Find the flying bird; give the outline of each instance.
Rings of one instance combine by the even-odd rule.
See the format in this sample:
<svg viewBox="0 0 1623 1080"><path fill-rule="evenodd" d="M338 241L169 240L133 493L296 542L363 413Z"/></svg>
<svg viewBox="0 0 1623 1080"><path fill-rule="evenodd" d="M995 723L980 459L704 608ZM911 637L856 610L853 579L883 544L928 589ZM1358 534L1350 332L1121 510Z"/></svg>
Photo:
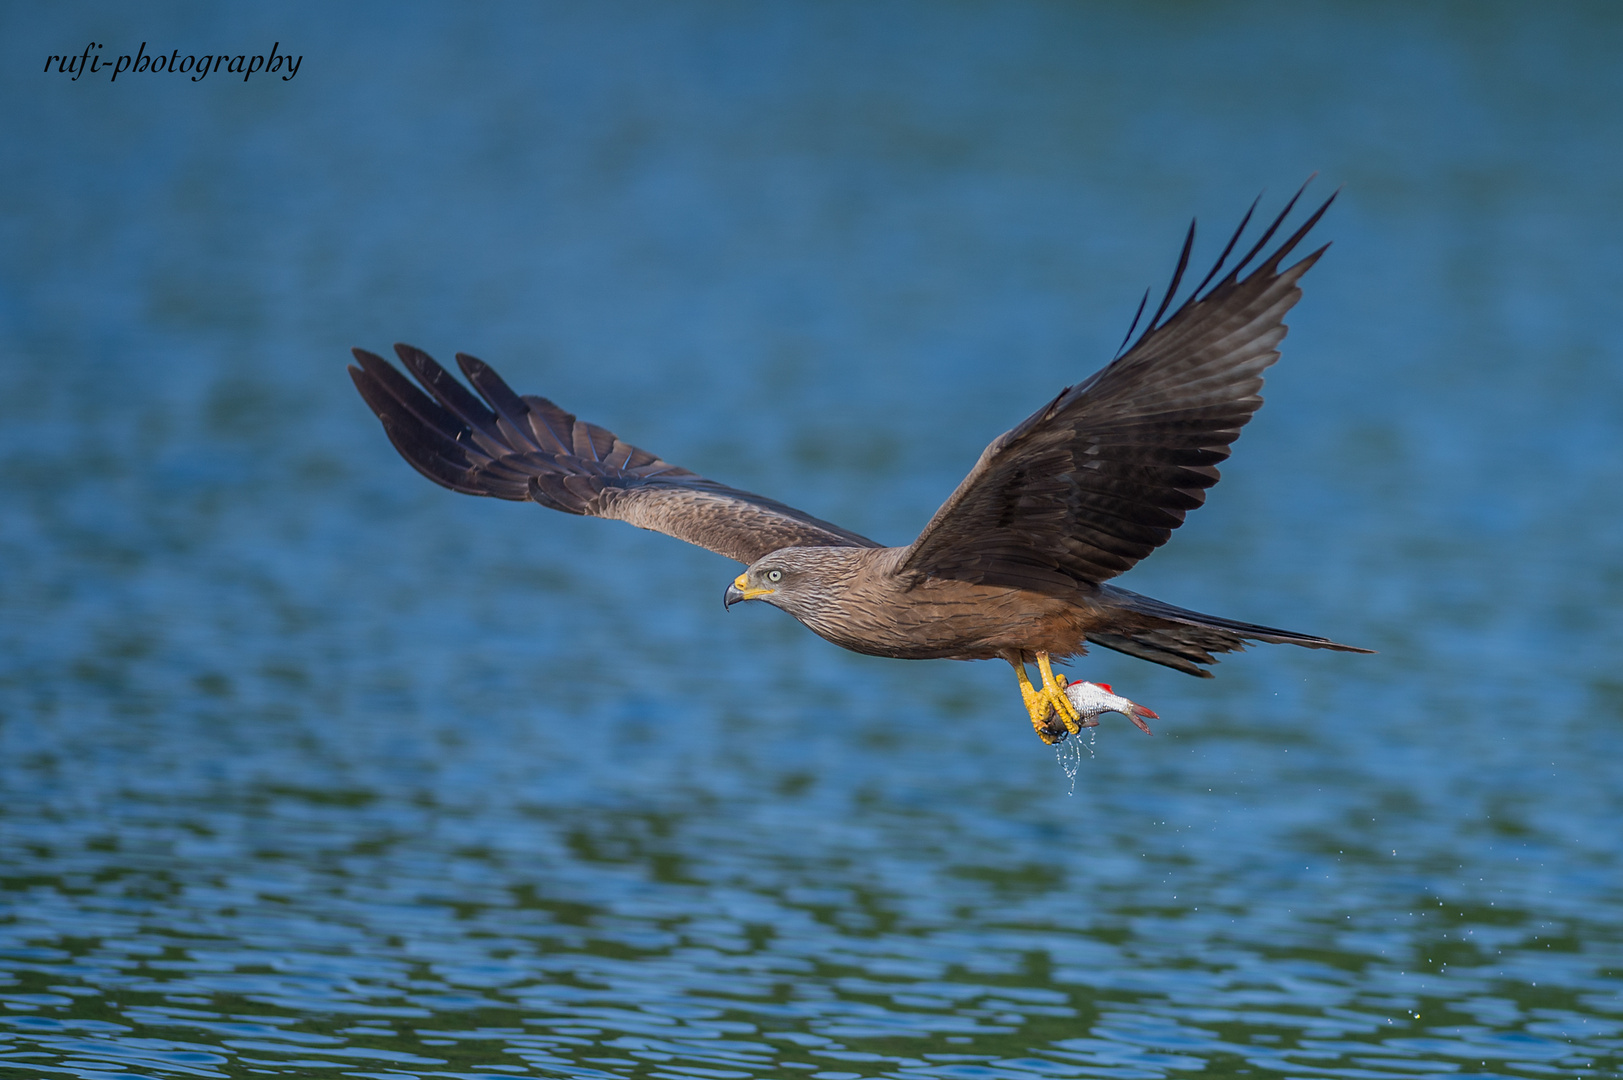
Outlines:
<svg viewBox="0 0 1623 1080"><path fill-rule="evenodd" d="M1224 269L1257 207L1254 202L1208 275L1173 309L1196 235L1192 223L1166 295L1134 341L1149 296L1147 292L1117 357L997 438L911 544L893 548L767 497L734 488L675 466L538 396L516 394L487 364L462 353L456 359L474 394L419 348L396 344L397 356L416 384L378 355L355 348L351 377L401 456L429 479L458 492L540 504L563 512L620 520L693 543L747 565L725 590L724 604L759 600L784 610L827 641L863 654L904 659L1002 659L1012 665L1033 728L1050 745L1081 731L1083 718L1050 664L1085 653L1090 642L1203 678L1216 657L1256 641L1368 653L1321 637L1202 614L1106 584L1162 545L1220 477L1216 467L1259 406L1263 371L1278 359L1286 314L1300 298L1299 282L1329 245L1281 267L1336 198L1332 196L1247 273L1301 197L1300 190L1239 261Z"/></svg>

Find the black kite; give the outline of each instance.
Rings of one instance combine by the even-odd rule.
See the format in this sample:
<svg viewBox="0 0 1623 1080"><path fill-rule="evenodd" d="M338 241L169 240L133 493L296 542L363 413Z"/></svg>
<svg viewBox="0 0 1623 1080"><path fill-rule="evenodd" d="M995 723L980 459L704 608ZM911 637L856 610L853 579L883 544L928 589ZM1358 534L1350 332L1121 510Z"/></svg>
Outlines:
<svg viewBox="0 0 1623 1080"><path fill-rule="evenodd" d="M1300 299L1299 280L1323 254L1324 246L1284 270L1280 265L1333 202L1334 196L1242 279L1240 273L1272 238L1296 202L1294 197L1245 256L1218 277L1252 215L1248 212L1210 273L1163 322L1188 263L1194 235L1192 224L1166 297L1130 349L996 439L911 545L891 548L771 499L721 484L672 465L539 397L516 395L483 361L458 353L457 361L477 397L419 349L397 344L396 353L422 390L379 356L356 348L352 379L399 452L425 476L455 491L539 504L564 512L622 520L696 544L748 565L726 590L725 603L764 599L840 647L895 658L1003 659L1014 666L1033 727L1050 744L1079 731L1078 716L1050 662L1084 653L1089 642L1207 678L1216 653L1238 650L1251 640L1364 653L1328 639L1200 614L1105 584L1159 547L1220 478L1216 467L1261 403L1262 372L1277 360L1286 312ZM1034 688L1024 667L1037 664L1041 683Z"/></svg>

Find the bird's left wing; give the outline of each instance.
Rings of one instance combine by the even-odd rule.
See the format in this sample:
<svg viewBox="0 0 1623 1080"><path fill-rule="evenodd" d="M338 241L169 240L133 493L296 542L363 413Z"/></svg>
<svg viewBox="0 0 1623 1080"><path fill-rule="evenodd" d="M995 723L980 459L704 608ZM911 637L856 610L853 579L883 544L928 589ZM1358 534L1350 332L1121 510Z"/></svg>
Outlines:
<svg viewBox="0 0 1623 1080"><path fill-rule="evenodd" d="M712 481L625 442L603 428L578 419L543 397L516 394L483 361L459 353L458 365L480 396L476 396L421 350L397 344L396 353L427 394L380 356L358 349L352 350L359 364L348 369L358 389L403 457L429 479L457 491L512 500L530 500L563 512L621 520L682 539L747 564L772 551L791 546L880 547L876 542L779 502Z"/></svg>
<svg viewBox="0 0 1623 1080"><path fill-rule="evenodd" d="M1172 284L1144 333L1127 353L1057 398L993 442L913 544L899 572L1064 594L1080 582L1099 583L1124 572L1167 540L1189 511L1201 505L1241 429L1261 405L1262 372L1276 361L1286 329L1282 318L1301 296L1297 281L1321 257L1322 247L1283 271L1280 266L1329 206L1333 196L1243 279L1239 272L1268 243L1296 202L1294 197L1246 256L1210 288L1252 216L1249 212L1211 272L1165 322L1161 321L1187 266L1194 233L1191 225Z"/></svg>

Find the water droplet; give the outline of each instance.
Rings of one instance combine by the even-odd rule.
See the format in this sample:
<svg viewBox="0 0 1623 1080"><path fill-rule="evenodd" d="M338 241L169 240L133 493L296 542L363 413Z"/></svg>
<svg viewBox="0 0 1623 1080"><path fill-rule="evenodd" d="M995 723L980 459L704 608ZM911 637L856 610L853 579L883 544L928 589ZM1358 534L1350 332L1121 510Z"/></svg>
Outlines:
<svg viewBox="0 0 1623 1080"><path fill-rule="evenodd" d="M1077 776L1082 759L1083 745L1077 736L1069 736L1054 747L1057 762L1064 772L1069 783L1068 795L1074 796ZM1086 749L1090 760L1096 757L1095 744L1098 728L1089 728Z"/></svg>

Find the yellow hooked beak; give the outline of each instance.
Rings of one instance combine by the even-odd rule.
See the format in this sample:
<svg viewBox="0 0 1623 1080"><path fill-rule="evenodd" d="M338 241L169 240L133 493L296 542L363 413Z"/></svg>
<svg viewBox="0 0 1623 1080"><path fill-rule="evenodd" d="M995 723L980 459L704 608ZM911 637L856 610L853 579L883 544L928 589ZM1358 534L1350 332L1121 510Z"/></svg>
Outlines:
<svg viewBox="0 0 1623 1080"><path fill-rule="evenodd" d="M777 591L771 588L757 587L749 587L747 574L741 573L734 580L724 594L724 608L730 608L734 603L745 600L753 600Z"/></svg>

